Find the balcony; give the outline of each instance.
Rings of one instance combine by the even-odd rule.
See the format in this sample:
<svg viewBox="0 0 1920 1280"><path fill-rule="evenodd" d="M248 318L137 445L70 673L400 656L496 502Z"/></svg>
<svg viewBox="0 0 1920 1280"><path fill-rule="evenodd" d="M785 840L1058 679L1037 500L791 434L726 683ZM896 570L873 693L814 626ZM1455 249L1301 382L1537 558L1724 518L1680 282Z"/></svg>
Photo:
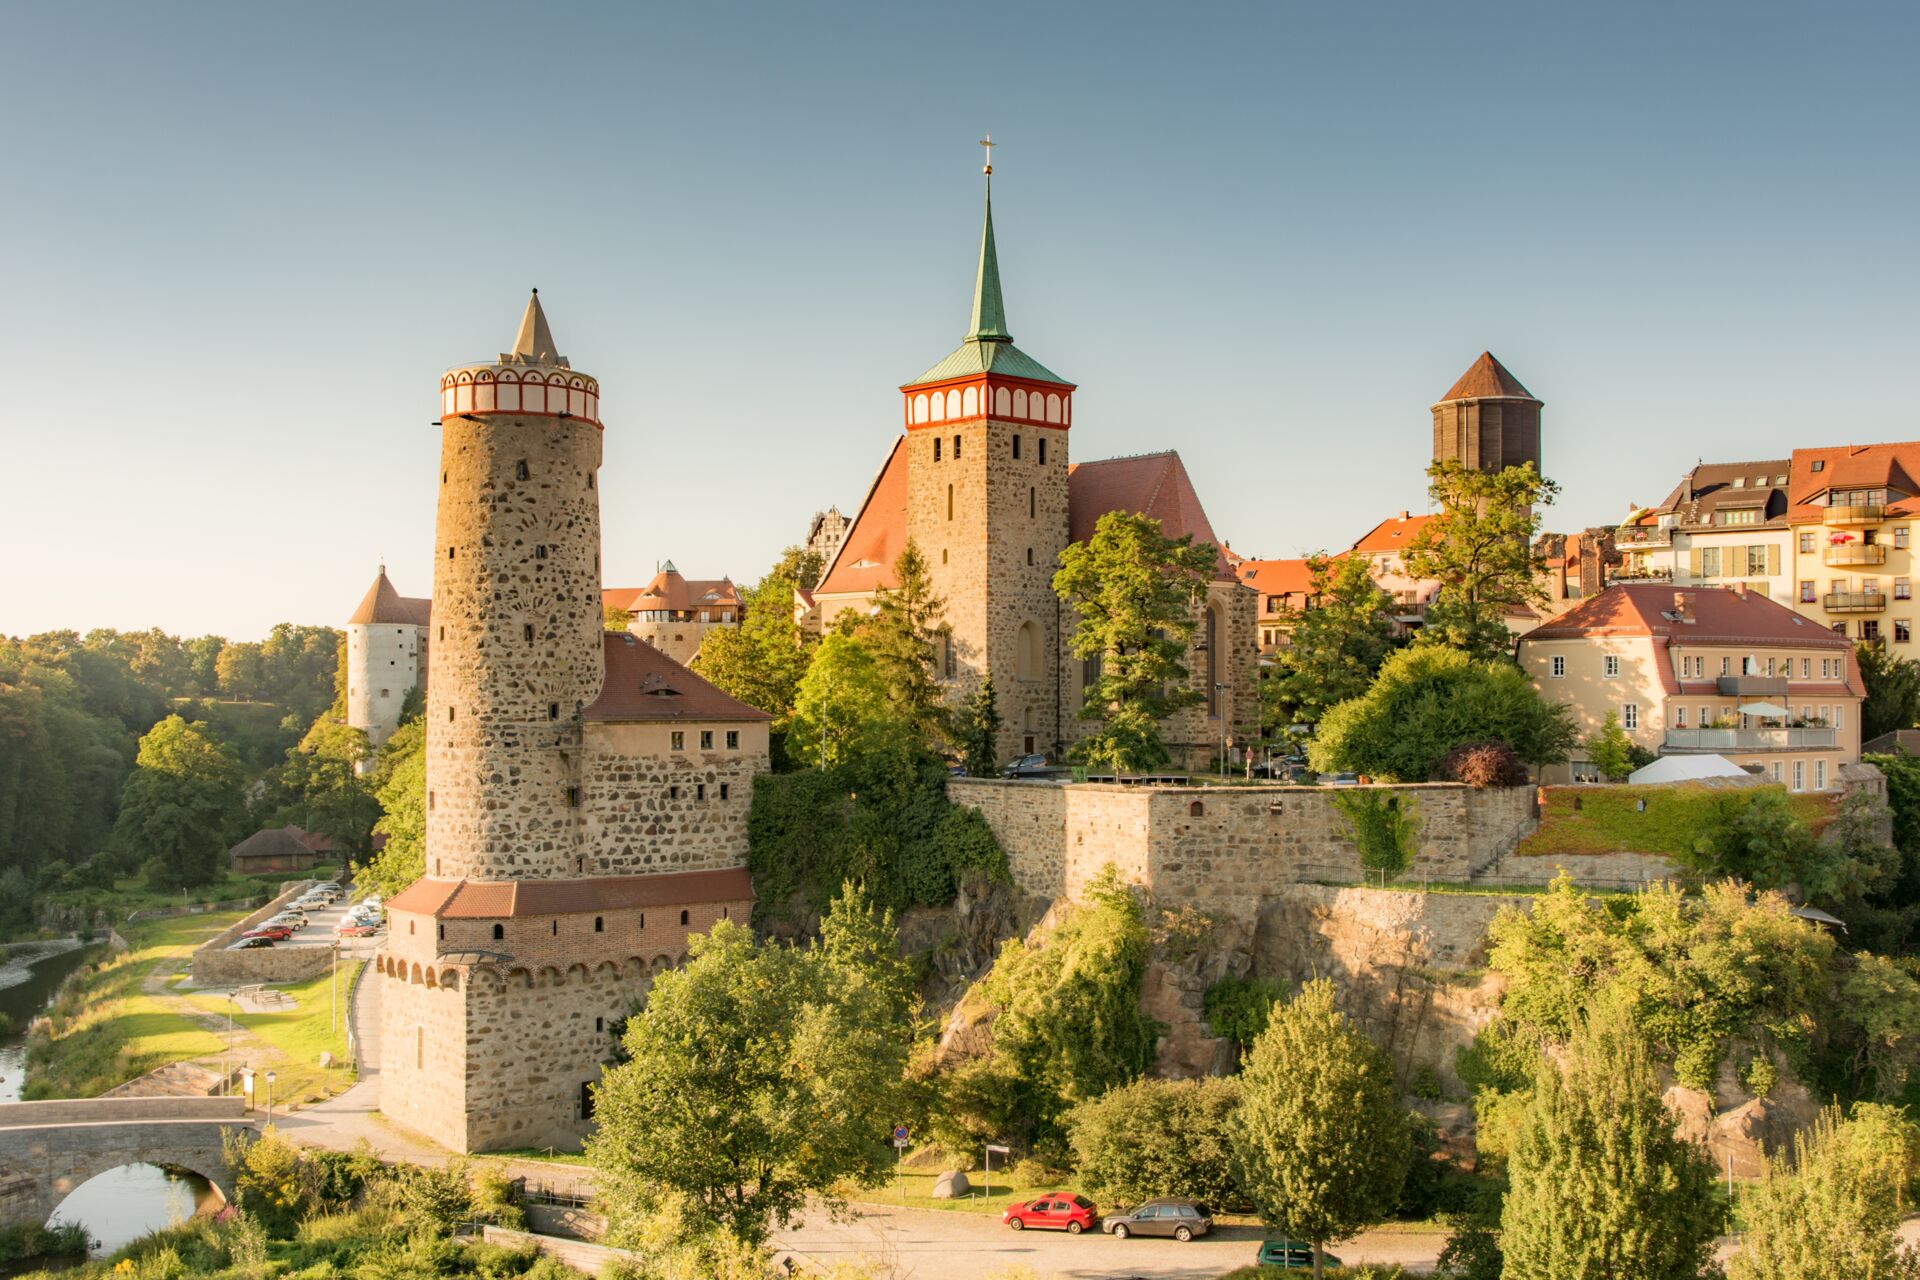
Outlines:
<svg viewBox="0 0 1920 1280"><path fill-rule="evenodd" d="M1871 504L1844 504L1827 506L1823 514L1823 523L1828 526L1877 524L1883 520L1885 512L1884 504L1875 503Z"/></svg>
<svg viewBox="0 0 1920 1280"><path fill-rule="evenodd" d="M1823 564L1834 567L1882 565L1886 562L1887 547L1883 544L1830 544L1823 550Z"/></svg>
<svg viewBox="0 0 1920 1280"><path fill-rule="evenodd" d="M1672 529L1646 529L1630 533L1624 530L1616 532L1614 541L1617 549L1624 551L1669 548L1672 544Z"/></svg>
<svg viewBox="0 0 1920 1280"><path fill-rule="evenodd" d="M1608 582L1627 582L1647 584L1670 583L1673 577L1672 567L1660 567L1649 565L1625 565L1607 571Z"/></svg>
<svg viewBox="0 0 1920 1280"><path fill-rule="evenodd" d="M1831 727L1778 727L1780 728L1670 729L1666 732L1663 749L1670 753L1830 750L1838 746L1838 731Z"/></svg>
<svg viewBox="0 0 1920 1280"><path fill-rule="evenodd" d="M1746 674L1717 676L1716 684L1717 692L1722 696L1731 698L1770 699L1784 702L1789 695L1787 678Z"/></svg>
<svg viewBox="0 0 1920 1280"><path fill-rule="evenodd" d="M1826 593L1821 599L1823 608L1830 613L1862 613L1883 611L1886 607L1887 598L1883 592L1848 592Z"/></svg>

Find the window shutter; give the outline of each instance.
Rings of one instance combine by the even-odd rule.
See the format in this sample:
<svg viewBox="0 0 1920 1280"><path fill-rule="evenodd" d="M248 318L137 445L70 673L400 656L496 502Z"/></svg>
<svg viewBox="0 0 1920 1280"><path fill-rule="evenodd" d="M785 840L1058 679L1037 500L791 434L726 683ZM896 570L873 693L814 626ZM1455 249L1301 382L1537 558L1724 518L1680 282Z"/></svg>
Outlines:
<svg viewBox="0 0 1920 1280"><path fill-rule="evenodd" d="M1781 571L1781 549L1776 542L1767 546L1767 570L1769 575L1778 575Z"/></svg>
<svg viewBox="0 0 1920 1280"><path fill-rule="evenodd" d="M1697 580L1702 576L1702 548L1696 545L1689 548L1691 576Z"/></svg>

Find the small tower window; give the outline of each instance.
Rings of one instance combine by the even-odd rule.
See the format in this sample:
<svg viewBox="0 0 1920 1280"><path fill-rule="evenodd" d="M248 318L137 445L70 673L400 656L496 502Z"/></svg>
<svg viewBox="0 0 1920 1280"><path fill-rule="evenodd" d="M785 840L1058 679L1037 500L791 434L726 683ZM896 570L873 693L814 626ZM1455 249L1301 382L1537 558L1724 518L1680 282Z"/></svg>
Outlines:
<svg viewBox="0 0 1920 1280"><path fill-rule="evenodd" d="M445 627L443 624L439 629L438 639L441 641L445 641Z"/></svg>
<svg viewBox="0 0 1920 1280"><path fill-rule="evenodd" d="M604 1016L596 1016L595 1025L596 1032L600 1032L604 1031Z"/></svg>
<svg viewBox="0 0 1920 1280"><path fill-rule="evenodd" d="M594 932L604 932L604 917L596 916L594 923Z"/></svg>
<svg viewBox="0 0 1920 1280"><path fill-rule="evenodd" d="M638 919L638 928L645 929L645 917L644 912L640 912Z"/></svg>
<svg viewBox="0 0 1920 1280"><path fill-rule="evenodd" d="M455 559L455 547L450 545L448 548L448 559L451 561Z"/></svg>
<svg viewBox="0 0 1920 1280"><path fill-rule="evenodd" d="M534 627L530 624L523 624L523 637L526 642L531 643L534 639Z"/></svg>
<svg viewBox="0 0 1920 1280"><path fill-rule="evenodd" d="M557 720L559 717L559 706L558 702L548 703L548 716L549 720Z"/></svg>
<svg viewBox="0 0 1920 1280"><path fill-rule="evenodd" d="M681 910L679 919L682 926L687 926L690 921L689 911L685 910Z"/></svg>
<svg viewBox="0 0 1920 1280"><path fill-rule="evenodd" d="M959 434L955 434L952 441L953 449L953 457L956 461L960 459L961 453L962 438Z"/></svg>
<svg viewBox="0 0 1920 1280"><path fill-rule="evenodd" d="M1020 459L1021 455L1021 438L1019 434L1014 434L1011 439L1012 451L1011 457L1016 460Z"/></svg>
<svg viewBox="0 0 1920 1280"><path fill-rule="evenodd" d="M551 922L551 936L557 936L557 919Z"/></svg>
<svg viewBox="0 0 1920 1280"><path fill-rule="evenodd" d="M521 480L525 480L529 479L529 470L527 462L524 459L516 463L516 479Z"/></svg>
<svg viewBox="0 0 1920 1280"><path fill-rule="evenodd" d="M954 508L954 489L952 483L947 486L947 518L950 522L953 518Z"/></svg>
<svg viewBox="0 0 1920 1280"><path fill-rule="evenodd" d="M1037 506L1037 492L1035 487L1030 486L1029 495L1029 515L1030 519L1036 518Z"/></svg>
<svg viewBox="0 0 1920 1280"><path fill-rule="evenodd" d="M935 437L933 441L933 457L934 461L938 462L942 460L942 441L939 437Z"/></svg>
<svg viewBox="0 0 1920 1280"><path fill-rule="evenodd" d="M492 939L498 941L504 939L504 925L496 922L492 927Z"/></svg>
<svg viewBox="0 0 1920 1280"><path fill-rule="evenodd" d="M435 793L430 791L427 798L427 806L429 810L435 809Z"/></svg>
<svg viewBox="0 0 1920 1280"><path fill-rule="evenodd" d="M589 472L586 476L586 487L590 490L595 489L595 478L593 473Z"/></svg>
<svg viewBox="0 0 1920 1280"><path fill-rule="evenodd" d="M578 786L569 786L566 791L567 803L569 807L578 807L580 803L580 790Z"/></svg>
<svg viewBox="0 0 1920 1280"><path fill-rule="evenodd" d="M706 800L706 784L699 782L696 786L696 794L695 799L701 801Z"/></svg>
<svg viewBox="0 0 1920 1280"><path fill-rule="evenodd" d="M455 720L455 708L451 704L448 708L448 717L449 724Z"/></svg>
<svg viewBox="0 0 1920 1280"><path fill-rule="evenodd" d="M548 545L542 544L536 547L535 555L536 559L543 560L548 559Z"/></svg>
<svg viewBox="0 0 1920 1280"><path fill-rule="evenodd" d="M1044 437L1038 440L1037 462L1041 464L1046 463L1047 443Z"/></svg>
<svg viewBox="0 0 1920 1280"><path fill-rule="evenodd" d="M726 783L719 784L720 792L719 798L724 801L730 798L730 784Z"/></svg>
<svg viewBox="0 0 1920 1280"><path fill-rule="evenodd" d="M445 484L448 482L449 474L447 471L443 470L442 479L442 483Z"/></svg>
<svg viewBox="0 0 1920 1280"><path fill-rule="evenodd" d="M1026 559L1028 566L1034 565L1034 552L1032 547L1026 548Z"/></svg>

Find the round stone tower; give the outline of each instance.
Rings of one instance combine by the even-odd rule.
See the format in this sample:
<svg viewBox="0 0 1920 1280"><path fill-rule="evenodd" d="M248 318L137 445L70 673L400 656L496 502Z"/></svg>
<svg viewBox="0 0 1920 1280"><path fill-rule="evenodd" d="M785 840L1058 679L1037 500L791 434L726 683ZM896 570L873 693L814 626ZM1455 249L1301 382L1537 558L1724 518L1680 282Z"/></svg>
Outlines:
<svg viewBox="0 0 1920 1280"><path fill-rule="evenodd" d="M434 879L542 879L579 875L581 709L598 695L604 678L597 473L602 455L597 381L571 369L556 347L536 292L529 302L513 349L494 362L454 368L442 378L442 457L437 519L428 704L426 874Z"/></svg>

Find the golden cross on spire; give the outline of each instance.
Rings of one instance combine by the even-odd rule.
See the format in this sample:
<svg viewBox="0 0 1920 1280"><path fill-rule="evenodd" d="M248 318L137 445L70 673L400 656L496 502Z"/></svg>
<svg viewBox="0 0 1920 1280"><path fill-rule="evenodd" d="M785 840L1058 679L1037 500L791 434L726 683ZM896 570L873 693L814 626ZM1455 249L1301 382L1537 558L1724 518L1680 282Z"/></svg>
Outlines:
<svg viewBox="0 0 1920 1280"><path fill-rule="evenodd" d="M982 171L989 176L992 172L991 157L991 148L997 145L991 140L990 132L978 143L983 147L986 160Z"/></svg>

